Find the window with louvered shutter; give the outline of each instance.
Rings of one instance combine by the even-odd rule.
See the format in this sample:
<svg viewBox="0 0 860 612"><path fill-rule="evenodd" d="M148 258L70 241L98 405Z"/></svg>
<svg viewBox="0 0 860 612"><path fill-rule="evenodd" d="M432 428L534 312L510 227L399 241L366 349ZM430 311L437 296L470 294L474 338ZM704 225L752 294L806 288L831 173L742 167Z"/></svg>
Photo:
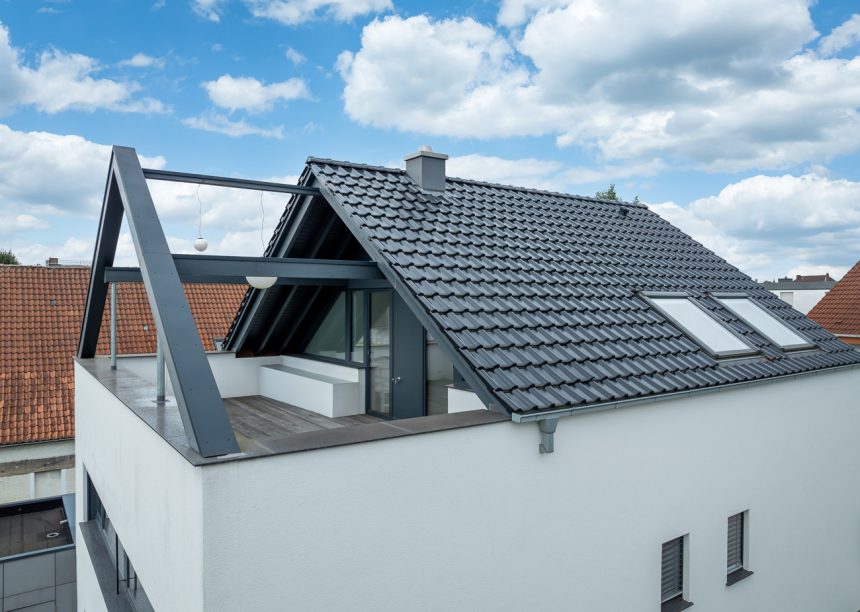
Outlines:
<svg viewBox="0 0 860 612"><path fill-rule="evenodd" d="M728 518L727 544L727 572L731 573L743 567L744 527L744 514L740 513Z"/></svg>
<svg viewBox="0 0 860 612"><path fill-rule="evenodd" d="M662 547L661 594L661 601L666 601L683 593L683 537L664 543Z"/></svg>

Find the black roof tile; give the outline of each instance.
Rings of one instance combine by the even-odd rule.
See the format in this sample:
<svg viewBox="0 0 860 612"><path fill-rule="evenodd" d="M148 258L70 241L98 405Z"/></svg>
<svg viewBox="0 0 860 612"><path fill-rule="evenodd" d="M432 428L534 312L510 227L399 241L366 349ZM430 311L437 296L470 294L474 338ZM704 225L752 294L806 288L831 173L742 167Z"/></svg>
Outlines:
<svg viewBox="0 0 860 612"><path fill-rule="evenodd" d="M582 405L716 386L860 362L859 354L644 206L452 178L447 179L445 192L424 193L403 171L310 158L304 177L314 176L341 210L379 253L500 402L515 412ZM755 358L720 363L641 299L639 291L685 291L761 352ZM711 297L712 292L744 292L775 316L811 339L819 349L801 354L786 354Z"/></svg>

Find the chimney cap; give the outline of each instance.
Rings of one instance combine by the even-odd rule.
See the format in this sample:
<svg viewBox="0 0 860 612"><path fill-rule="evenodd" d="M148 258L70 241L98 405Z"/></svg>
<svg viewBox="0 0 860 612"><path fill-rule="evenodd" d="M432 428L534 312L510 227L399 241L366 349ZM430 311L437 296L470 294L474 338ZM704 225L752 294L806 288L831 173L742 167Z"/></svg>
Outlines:
<svg viewBox="0 0 860 612"><path fill-rule="evenodd" d="M421 145L418 151L407 155L404 157L404 161L408 161L420 157L426 157L444 160L446 160L450 157L446 154L438 153L433 151L431 145Z"/></svg>

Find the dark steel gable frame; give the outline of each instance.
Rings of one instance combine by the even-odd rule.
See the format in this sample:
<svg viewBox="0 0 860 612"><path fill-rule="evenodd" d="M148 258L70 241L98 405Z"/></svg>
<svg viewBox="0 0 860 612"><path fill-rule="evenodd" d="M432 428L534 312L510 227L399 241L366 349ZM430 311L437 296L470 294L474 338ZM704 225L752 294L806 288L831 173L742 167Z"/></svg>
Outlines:
<svg viewBox="0 0 860 612"><path fill-rule="evenodd" d="M280 258L229 258L205 256L174 256L170 251L146 182L147 174L159 180L181 180L182 173L172 173L165 179L162 172L143 170L134 148L114 146L112 151L78 348L78 358L94 358L109 282L142 280L165 352L165 362L172 381L177 404L189 446L205 458L239 452L239 447L225 410L185 295L182 283L198 276L198 282L223 282L244 283L247 275L278 275L281 283L325 284L334 280L345 285L353 281L379 280L383 277L373 262L352 262L317 260L287 260ZM116 269L112 268L123 215L126 215L140 269ZM258 190L271 189L273 184L188 174L189 181ZM288 185L277 185L279 191L303 195L315 193L312 188Z"/></svg>

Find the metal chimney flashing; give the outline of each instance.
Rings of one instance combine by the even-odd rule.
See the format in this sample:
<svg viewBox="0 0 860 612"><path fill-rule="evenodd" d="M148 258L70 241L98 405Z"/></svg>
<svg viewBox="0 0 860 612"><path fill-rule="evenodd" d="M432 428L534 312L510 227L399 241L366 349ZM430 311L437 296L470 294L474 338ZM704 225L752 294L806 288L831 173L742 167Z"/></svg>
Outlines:
<svg viewBox="0 0 860 612"><path fill-rule="evenodd" d="M445 191L445 165L449 155L433 152L430 147L425 145L416 152L405 156L406 172L418 186L425 190L436 191Z"/></svg>

